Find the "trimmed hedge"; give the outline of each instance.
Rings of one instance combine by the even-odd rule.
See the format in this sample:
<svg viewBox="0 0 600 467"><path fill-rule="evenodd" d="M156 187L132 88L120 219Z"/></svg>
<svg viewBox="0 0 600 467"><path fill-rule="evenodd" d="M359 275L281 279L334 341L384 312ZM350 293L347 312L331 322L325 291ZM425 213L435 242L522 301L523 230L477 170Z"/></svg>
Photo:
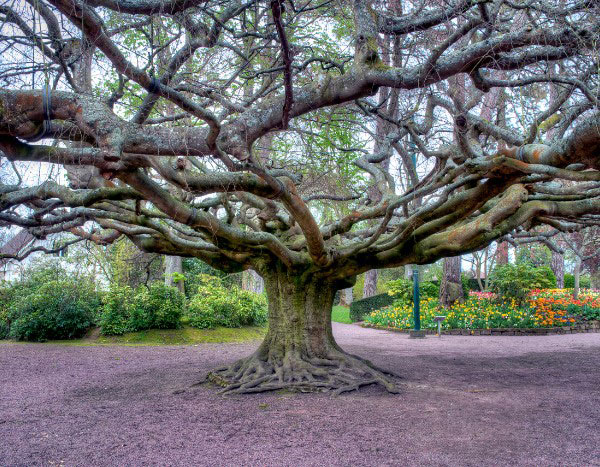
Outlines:
<svg viewBox="0 0 600 467"><path fill-rule="evenodd" d="M372 311L393 304L394 298L388 294L385 293L376 295L359 300L353 302L350 307L350 319L354 322L363 321L365 315L366 315Z"/></svg>

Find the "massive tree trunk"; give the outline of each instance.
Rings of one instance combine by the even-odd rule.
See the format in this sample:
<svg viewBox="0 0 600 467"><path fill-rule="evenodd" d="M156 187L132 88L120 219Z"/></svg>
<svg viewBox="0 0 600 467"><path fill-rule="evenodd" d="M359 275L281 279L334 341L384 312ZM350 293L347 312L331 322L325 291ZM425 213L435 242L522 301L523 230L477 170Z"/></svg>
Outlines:
<svg viewBox="0 0 600 467"><path fill-rule="evenodd" d="M372 384L380 384L391 392L397 392L397 388L391 378L375 367L368 361L344 352L334 340L331 322L331 312L335 291L350 284L336 284L324 278L318 278L312 275L296 275L281 270L269 272L264 276L269 306L269 326L267 334L263 342L255 353L229 366L214 370L206 377L211 381L224 386L223 393L248 393L282 389L287 389L305 392L331 390L338 394Z"/></svg>
<svg viewBox="0 0 600 467"><path fill-rule="evenodd" d="M558 288L564 288L564 255L553 251L552 256L551 268L556 278Z"/></svg>
<svg viewBox="0 0 600 467"><path fill-rule="evenodd" d="M448 307L457 301L462 301L464 297L461 278L461 257L459 256L454 257L444 258L443 267L443 275L440 287L440 294L439 298L441 306Z"/></svg>

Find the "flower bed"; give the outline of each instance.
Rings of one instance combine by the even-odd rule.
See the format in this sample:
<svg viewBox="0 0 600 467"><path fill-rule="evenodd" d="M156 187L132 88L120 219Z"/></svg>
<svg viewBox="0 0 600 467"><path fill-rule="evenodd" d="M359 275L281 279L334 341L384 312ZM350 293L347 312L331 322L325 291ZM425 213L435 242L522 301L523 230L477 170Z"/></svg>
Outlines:
<svg viewBox="0 0 600 467"><path fill-rule="evenodd" d="M567 327L581 324L600 319L600 293L596 291L583 291L578 300L573 300L568 289L546 289L532 291L526 304L520 305L514 301L500 301L494 293L471 293L465 303L453 305L450 309L441 309L435 299L424 299L421 303L421 329L437 330L437 324L434 320L434 316L443 315L447 318L442 324L443 330L458 329L478 330L485 329L529 329ZM394 304L373 312L366 316L365 323L372 326L399 329L410 329L414 327L412 304L396 301Z"/></svg>

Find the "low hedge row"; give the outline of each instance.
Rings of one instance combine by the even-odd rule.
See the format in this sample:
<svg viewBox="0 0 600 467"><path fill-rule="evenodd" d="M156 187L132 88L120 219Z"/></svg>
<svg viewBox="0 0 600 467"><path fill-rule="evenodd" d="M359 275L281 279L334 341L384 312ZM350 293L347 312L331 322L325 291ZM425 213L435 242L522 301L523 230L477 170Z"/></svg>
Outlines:
<svg viewBox="0 0 600 467"><path fill-rule="evenodd" d="M386 293L385 293L376 295L359 300L353 301L350 307L350 319L354 322L363 321L365 316L374 310L379 309L392 304L395 298Z"/></svg>

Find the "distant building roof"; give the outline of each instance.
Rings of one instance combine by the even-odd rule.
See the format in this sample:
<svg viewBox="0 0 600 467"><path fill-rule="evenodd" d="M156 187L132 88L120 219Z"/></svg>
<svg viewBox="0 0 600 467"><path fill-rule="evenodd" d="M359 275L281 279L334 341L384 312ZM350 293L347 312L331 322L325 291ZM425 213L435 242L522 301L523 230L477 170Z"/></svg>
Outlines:
<svg viewBox="0 0 600 467"><path fill-rule="evenodd" d="M29 245L34 241L35 241L35 237L26 230L22 228L17 234L10 239L10 240L0 247L0 254L9 255L16 255ZM2 266L8 262L11 258L0 258L0 266Z"/></svg>

